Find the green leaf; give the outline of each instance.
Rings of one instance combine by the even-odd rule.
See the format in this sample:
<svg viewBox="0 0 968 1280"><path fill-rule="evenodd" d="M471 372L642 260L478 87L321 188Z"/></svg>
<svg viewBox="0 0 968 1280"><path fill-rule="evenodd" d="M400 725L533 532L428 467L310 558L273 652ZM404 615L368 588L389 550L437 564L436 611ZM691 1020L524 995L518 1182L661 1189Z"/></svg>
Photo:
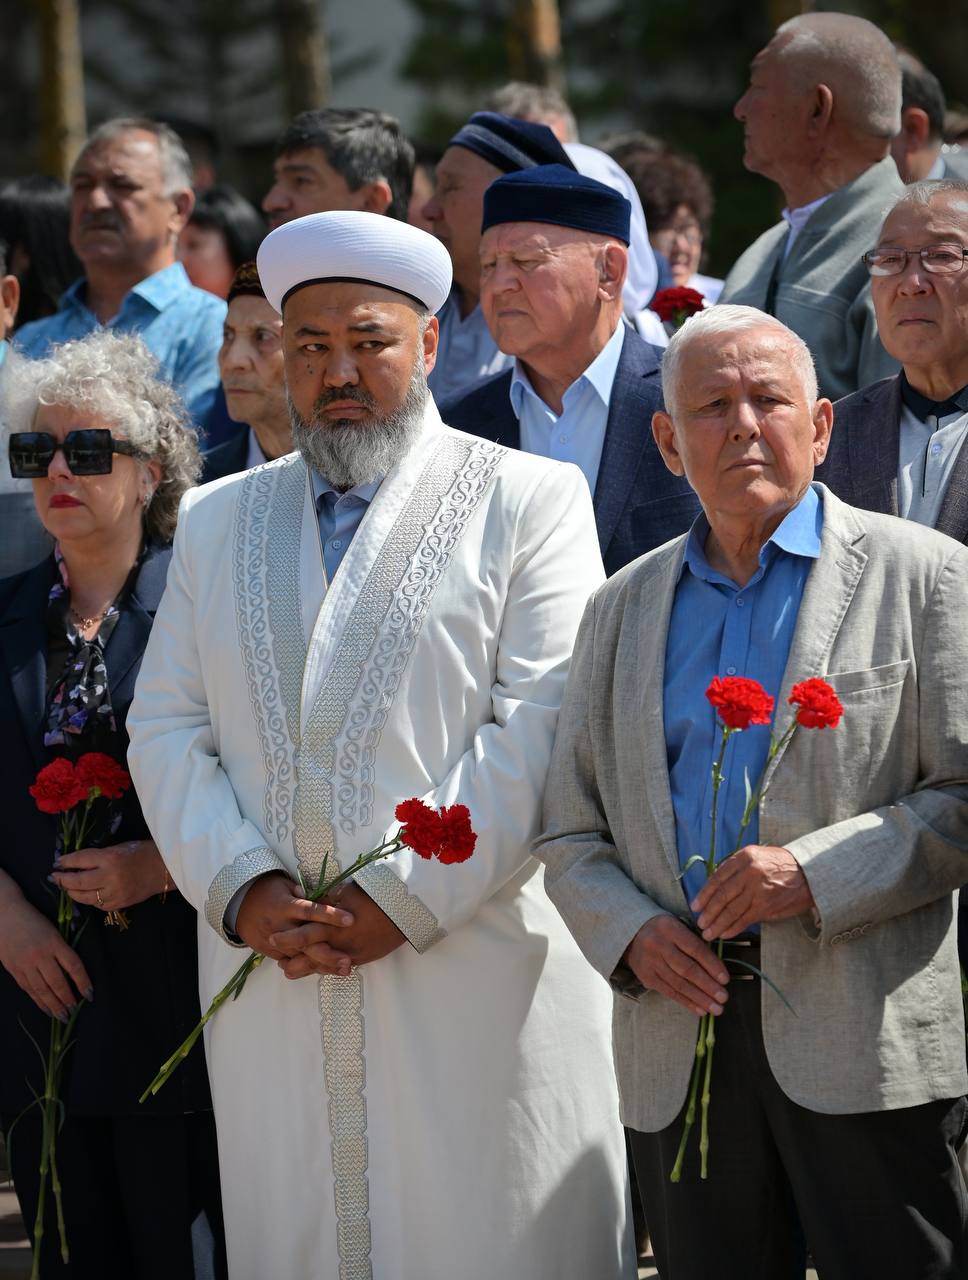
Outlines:
<svg viewBox="0 0 968 1280"><path fill-rule="evenodd" d="M778 996L793 1015L797 1017L796 1011L775 983L764 973L759 968L748 962L744 961L732 956L728 956L728 963L736 964L750 971L760 977Z"/></svg>
<svg viewBox="0 0 968 1280"><path fill-rule="evenodd" d="M748 767L744 766L744 784L745 794L744 813L749 810L753 793L749 777Z"/></svg>

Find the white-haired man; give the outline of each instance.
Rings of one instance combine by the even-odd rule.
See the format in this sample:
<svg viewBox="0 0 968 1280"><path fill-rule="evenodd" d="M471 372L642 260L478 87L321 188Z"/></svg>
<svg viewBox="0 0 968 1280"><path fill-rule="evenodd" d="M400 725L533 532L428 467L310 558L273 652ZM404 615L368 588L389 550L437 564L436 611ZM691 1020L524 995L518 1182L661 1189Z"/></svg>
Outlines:
<svg viewBox="0 0 968 1280"><path fill-rule="evenodd" d="M968 551L951 539L902 521L849 508L811 478L828 445L833 409L818 393L808 350L790 329L749 307L716 307L689 321L669 343L664 374L667 411L655 414L652 427L668 466L695 487L704 511L689 534L638 560L596 592L583 619L560 717L538 854L546 863L548 889L590 961L616 988L614 1040L622 1103L661 1274L671 1280L767 1280L804 1274L804 1237L825 1280L896 1273L899 1259L912 1275L961 1276L968 1266L968 1207L955 1152L967 1125L965 1042L952 904L968 858L968 635ZM814 676L832 683L844 710L837 728L799 731L769 762L770 791L744 830L745 778L755 785L770 756L770 729L756 724L728 740L718 797L717 852L739 849L709 879L689 860L712 843L713 775L721 734L705 692L713 676L755 678L775 700L777 732L789 725L791 686ZM708 1180L702 1181L695 1134L679 1183L671 1182L695 1057L698 1015L715 1017ZM748 968L727 965L737 959L766 973L795 1011Z"/></svg>
<svg viewBox="0 0 968 1280"><path fill-rule="evenodd" d="M257 258L267 298L280 312L296 454L193 492L181 514L169 581L130 717L131 764L145 811L176 880L199 910L202 995L208 1001L239 963L228 932L274 959L214 1021L208 1046L220 1143L230 1269L235 1280L336 1276L401 1280L635 1276L626 1212L624 1150L608 1054L608 993L586 966L544 893L539 865L529 857L577 615L603 575L588 488L578 468L525 455L443 427L425 385L438 342L435 313L451 287L450 257L438 240L404 223L366 212L331 212L293 221L270 233ZM335 906L309 903L292 880L316 881L324 855L343 866L384 840L398 802L412 796L469 806L479 839L473 858L457 867L430 865L407 850L358 874Z"/></svg>
<svg viewBox="0 0 968 1280"><path fill-rule="evenodd" d="M749 86L733 110L744 126L744 166L779 185L785 202L782 221L760 236L741 256L726 279L719 301L753 306L776 316L804 339L814 355L821 393L835 399L897 369L879 342L866 273L860 259L878 228L885 207L903 188L888 147L900 126L901 75L893 45L874 25L861 18L839 13L810 13L784 22L768 45L753 59Z"/></svg>
<svg viewBox="0 0 968 1280"><path fill-rule="evenodd" d="M226 310L224 300L193 286L176 255L178 236L188 220L194 201L190 160L180 139L167 125L143 118L119 118L102 123L87 139L71 171L71 244L84 268L84 276L66 291L56 314L25 325L16 333L16 346L28 356L43 357L52 345L84 336L101 325L138 334L160 363L162 371L184 400L196 424L204 430L212 413L219 382L217 358Z"/></svg>

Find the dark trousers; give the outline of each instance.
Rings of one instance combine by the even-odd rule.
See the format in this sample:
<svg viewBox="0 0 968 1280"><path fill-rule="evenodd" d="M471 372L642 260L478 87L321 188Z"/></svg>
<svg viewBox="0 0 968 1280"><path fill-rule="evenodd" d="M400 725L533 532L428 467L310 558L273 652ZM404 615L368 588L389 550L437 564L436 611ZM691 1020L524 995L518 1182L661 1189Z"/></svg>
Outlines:
<svg viewBox="0 0 968 1280"><path fill-rule="evenodd" d="M698 1108L681 1182L669 1182L682 1130L682 1113L671 1126L655 1134L631 1132L633 1155L660 1276L669 1280L803 1280L806 1242L821 1280L876 1280L888 1276L914 1280L964 1280L968 1275L968 1196L955 1153L968 1125L968 1103L962 1098L885 1112L831 1115L810 1111L790 1101L775 1082L764 1051L760 1015L760 982L733 980L725 1013L718 1019L711 1092L708 1180L699 1180Z"/></svg>
<svg viewBox="0 0 968 1280"><path fill-rule="evenodd" d="M52 1191L48 1182L40 1274L45 1280L224 1280L226 1273L215 1128L211 1112L177 1117L114 1117L80 1118L69 1114L56 1140L70 1262L62 1264ZM8 1144L11 1171L28 1237L31 1241L38 1200L40 1127L36 1108L17 1121ZM13 1117L3 1116L4 1134L9 1135Z"/></svg>

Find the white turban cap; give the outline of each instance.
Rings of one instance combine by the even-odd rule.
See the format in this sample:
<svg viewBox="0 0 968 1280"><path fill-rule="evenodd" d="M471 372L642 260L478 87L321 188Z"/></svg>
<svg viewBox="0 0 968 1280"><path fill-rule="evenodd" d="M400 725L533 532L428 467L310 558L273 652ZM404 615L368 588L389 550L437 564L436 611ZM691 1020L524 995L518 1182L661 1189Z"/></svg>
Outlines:
<svg viewBox="0 0 968 1280"><path fill-rule="evenodd" d="M257 265L263 289L271 306L280 313L287 297L302 286L329 281L352 281L380 286L406 295L434 314L449 295L452 281L452 263L446 248L432 235L407 223L382 215L358 211L331 211L304 216L279 226L265 237L257 253Z"/></svg>

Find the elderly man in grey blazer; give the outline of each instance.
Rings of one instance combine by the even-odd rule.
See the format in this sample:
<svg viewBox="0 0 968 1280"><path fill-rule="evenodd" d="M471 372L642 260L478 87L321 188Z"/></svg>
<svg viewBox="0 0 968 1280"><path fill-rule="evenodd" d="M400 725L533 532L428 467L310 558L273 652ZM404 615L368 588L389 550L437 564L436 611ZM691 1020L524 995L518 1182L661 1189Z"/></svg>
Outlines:
<svg viewBox="0 0 968 1280"><path fill-rule="evenodd" d="M718 306L690 320L671 341L664 363L665 411L654 415L653 431L668 466L695 487L704 511L689 533L627 566L592 597L581 626L561 715L537 854L546 862L548 890L589 960L615 988L614 1044L621 1096L662 1280L770 1280L803 1274L805 1240L824 1280L897 1274L954 1278L968 1274L968 1200L955 1155L968 1123L966 1063L952 900L968 862L968 550L928 528L848 507L811 477L827 449L832 419L803 342L778 321L746 306ZM812 676L831 682L844 708L838 728L800 732L768 763L769 731L756 725L729 740L719 801L719 853L743 845L709 880L688 860L710 844L711 769L720 741L705 689L715 675L757 678L777 701L776 727L787 727L791 685ZM668 1177L678 1148L700 1014L716 1016L708 1180L701 1180L694 1146L678 1184ZM745 773L753 782L767 764L771 787L740 842ZM724 955L750 959L783 992L794 1013L766 982L715 954L718 939L727 939Z"/></svg>

